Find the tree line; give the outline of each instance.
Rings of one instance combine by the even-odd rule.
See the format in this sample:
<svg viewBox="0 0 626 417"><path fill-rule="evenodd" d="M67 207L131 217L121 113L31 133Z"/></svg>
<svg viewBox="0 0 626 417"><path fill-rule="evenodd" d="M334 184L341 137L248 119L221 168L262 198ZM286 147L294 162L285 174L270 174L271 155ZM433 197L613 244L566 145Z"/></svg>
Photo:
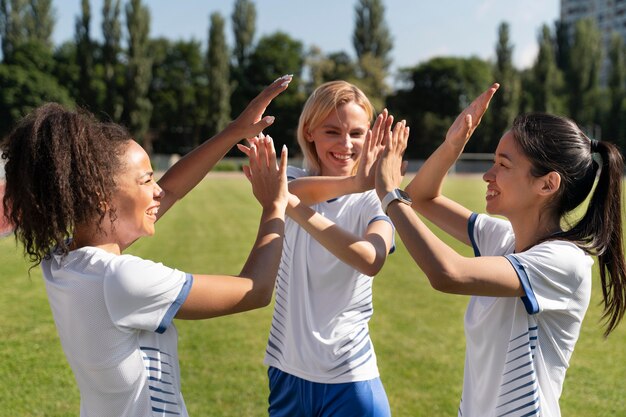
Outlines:
<svg viewBox="0 0 626 417"><path fill-rule="evenodd" d="M572 28L556 20L553 26L544 25L537 37L539 49L534 63L529 69L517 70L512 63L513 49L508 23L502 22L499 27L494 62L474 57L438 57L400 70L395 75L399 82L393 90L389 84L393 40L385 19L384 0L355 0L353 37L354 57L345 51L325 52L314 46L307 47L300 41L280 31L256 39L256 8L253 0L235 0L230 18L235 45L226 43L225 17L216 12L209 16L206 51L198 40L171 40L164 38L150 38L150 11L141 0L104 0L102 10L101 41L90 36L92 11L88 0L81 0L81 10L75 21L75 39L53 46L51 38L55 23L53 0L0 0L0 31L2 58L0 65L0 137L6 135L17 121L29 111L46 101L55 101L68 106L86 108L101 118L124 124L149 152L183 154L224 127L265 86L281 74L295 74L290 88L276 99L268 111L281 120L267 130L279 145L285 144L296 152L295 129L304 100L316 86L325 81L344 79L356 84L369 96L378 111L387 106L396 117L407 119L412 129L410 146L407 153L410 158L422 158L430 154L442 140L448 127L462 108L495 80L502 85L468 148L468 152L492 152L502 134L519 112L544 111L570 116L594 138L613 141L623 148L626 143L626 71L625 48L621 36L613 34L608 52L603 50L600 31L593 20L580 20Z"/></svg>

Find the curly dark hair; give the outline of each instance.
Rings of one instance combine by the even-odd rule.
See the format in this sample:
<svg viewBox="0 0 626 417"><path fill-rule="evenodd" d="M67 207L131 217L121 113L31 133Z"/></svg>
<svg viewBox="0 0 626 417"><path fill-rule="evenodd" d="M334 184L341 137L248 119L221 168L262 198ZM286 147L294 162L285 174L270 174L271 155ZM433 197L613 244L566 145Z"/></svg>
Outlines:
<svg viewBox="0 0 626 417"><path fill-rule="evenodd" d="M1 145L2 158L5 162L6 187L3 202L5 217L15 228L15 238L24 244L24 253L35 266L49 257L52 248L65 256L69 251L69 240L77 224L96 222L99 229L107 213L113 222L116 212L106 209L116 186L116 173L124 166L121 157L131 136L124 128L113 123L103 123L86 111L71 111L55 103L47 103L36 109L21 120Z"/></svg>

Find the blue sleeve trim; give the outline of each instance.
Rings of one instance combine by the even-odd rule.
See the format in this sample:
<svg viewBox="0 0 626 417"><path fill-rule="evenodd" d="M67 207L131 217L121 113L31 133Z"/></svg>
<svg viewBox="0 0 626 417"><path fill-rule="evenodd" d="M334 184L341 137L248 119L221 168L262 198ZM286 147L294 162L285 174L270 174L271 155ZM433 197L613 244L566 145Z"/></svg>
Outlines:
<svg viewBox="0 0 626 417"><path fill-rule="evenodd" d="M379 215L377 216L376 216L368 222L368 226L372 223L376 221L380 221L380 220L388 222L391 226L392 228L392 244L388 254L390 254L394 253L396 248L395 241L395 227L393 223L389 217L387 216Z"/></svg>
<svg viewBox="0 0 626 417"><path fill-rule="evenodd" d="M533 291L527 274L525 270L517 258L513 254L505 255L505 257L511 264L515 270L525 293L521 298L524 304L526 310L528 314L537 314L540 310L538 302Z"/></svg>
<svg viewBox="0 0 626 417"><path fill-rule="evenodd" d="M477 257L481 256L481 254L474 237L474 229L476 220L478 216L478 214L476 213L472 213L468 221L468 232L469 238L473 248L475 257Z"/></svg>
<svg viewBox="0 0 626 417"><path fill-rule="evenodd" d="M161 334L165 332L170 325L173 319L184 302L188 296L192 286L193 280L193 276L187 272L186 276L186 280L181 289L177 297L168 309L161 322L159 326L155 332Z"/></svg>

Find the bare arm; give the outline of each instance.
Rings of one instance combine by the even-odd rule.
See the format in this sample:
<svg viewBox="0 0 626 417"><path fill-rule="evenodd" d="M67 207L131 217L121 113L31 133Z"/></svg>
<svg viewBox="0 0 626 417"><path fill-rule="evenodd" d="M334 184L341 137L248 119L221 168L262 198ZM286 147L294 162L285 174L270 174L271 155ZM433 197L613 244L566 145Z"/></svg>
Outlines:
<svg viewBox="0 0 626 417"><path fill-rule="evenodd" d="M426 161L406 188L413 202L413 208L449 234L466 244L470 244L469 237L467 233L467 223L472 211L442 195L441 190L448 171L459 157L472 134L479 124L488 107L489 103L499 86L495 84L473 101L455 120L447 132L445 140Z"/></svg>
<svg viewBox="0 0 626 417"><path fill-rule="evenodd" d="M344 262L362 273L371 276L376 275L383 266L392 243L392 226L386 221L382 220L371 223L362 237L347 231L327 218L300 202L297 197L291 195L287 209L287 214L331 253Z"/></svg>
<svg viewBox="0 0 626 417"><path fill-rule="evenodd" d="M434 235L409 206L396 201L389 204L387 211L408 251L417 264L424 272L434 288L444 292L463 294L498 296L522 296L523 291L514 269L504 257L487 257L471 258L463 257ZM398 187L402 180L402 157L407 145L408 132L401 129L395 129L387 134L385 141L385 149L379 161L376 172L376 190L380 200L390 191Z"/></svg>
<svg viewBox="0 0 626 417"><path fill-rule="evenodd" d="M287 156L286 147L282 151L280 167L276 166L276 156L271 141L266 141L253 148L250 158L250 166L245 168L245 172L252 185L255 196L263 207L257 237L249 256L241 271L237 276L217 275L194 275L194 281L188 297L178 312L176 317L180 319L201 319L231 314L261 307L268 305L271 299L281 255L284 235L284 218L288 195L286 176Z"/></svg>
<svg viewBox="0 0 626 417"><path fill-rule="evenodd" d="M265 128L273 123L274 118L270 116L262 117L267 107L274 98L288 87L292 76L283 76L264 89L260 94L251 101L243 112L222 131L193 150L180 160L167 171L159 181L159 184L164 191L158 216L159 219L176 201L182 198L202 180L213 167L239 140L257 135Z"/></svg>
<svg viewBox="0 0 626 417"><path fill-rule="evenodd" d="M389 206L388 213L409 253L417 264L424 272L433 288L443 292L456 294L511 297L524 295L520 281L513 267L504 256L491 256L471 258L462 256L455 251L434 235L409 206L396 203Z"/></svg>

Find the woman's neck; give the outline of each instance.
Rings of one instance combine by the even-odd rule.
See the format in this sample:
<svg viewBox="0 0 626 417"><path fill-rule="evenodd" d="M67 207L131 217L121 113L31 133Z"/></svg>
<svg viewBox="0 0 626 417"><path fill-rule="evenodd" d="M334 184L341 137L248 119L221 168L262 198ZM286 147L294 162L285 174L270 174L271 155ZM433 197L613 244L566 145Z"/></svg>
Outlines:
<svg viewBox="0 0 626 417"><path fill-rule="evenodd" d="M120 244L112 239L113 234L111 231L99 230L92 230L94 228L77 226L74 231L72 242L69 249L73 250L88 246L91 247L96 247L113 254L120 255L124 248L122 248Z"/></svg>
<svg viewBox="0 0 626 417"><path fill-rule="evenodd" d="M560 223L559 219L555 219L545 214L538 214L536 215L528 215L522 216L518 219L510 219L515 236L515 252L518 253L526 250L558 232L561 231Z"/></svg>

